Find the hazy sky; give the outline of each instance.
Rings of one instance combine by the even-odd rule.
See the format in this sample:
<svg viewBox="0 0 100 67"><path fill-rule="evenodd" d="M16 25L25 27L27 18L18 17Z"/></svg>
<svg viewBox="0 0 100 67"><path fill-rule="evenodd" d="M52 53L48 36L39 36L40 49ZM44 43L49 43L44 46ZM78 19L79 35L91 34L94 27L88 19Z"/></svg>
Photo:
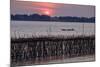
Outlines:
<svg viewBox="0 0 100 67"><path fill-rule="evenodd" d="M11 0L11 14L32 14L36 13L49 15L52 16L72 16L87 17L94 17L95 15L95 6L85 5L80 5L66 4L61 4L53 3L39 2L24 1L21 1Z"/></svg>

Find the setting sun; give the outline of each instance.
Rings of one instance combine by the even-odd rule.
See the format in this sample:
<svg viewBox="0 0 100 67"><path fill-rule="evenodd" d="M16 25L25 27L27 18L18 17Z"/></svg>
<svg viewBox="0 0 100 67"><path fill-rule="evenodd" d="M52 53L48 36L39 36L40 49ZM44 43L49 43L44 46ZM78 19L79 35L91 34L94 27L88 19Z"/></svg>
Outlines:
<svg viewBox="0 0 100 67"><path fill-rule="evenodd" d="M48 11L44 11L45 16L46 15L50 15L50 12Z"/></svg>

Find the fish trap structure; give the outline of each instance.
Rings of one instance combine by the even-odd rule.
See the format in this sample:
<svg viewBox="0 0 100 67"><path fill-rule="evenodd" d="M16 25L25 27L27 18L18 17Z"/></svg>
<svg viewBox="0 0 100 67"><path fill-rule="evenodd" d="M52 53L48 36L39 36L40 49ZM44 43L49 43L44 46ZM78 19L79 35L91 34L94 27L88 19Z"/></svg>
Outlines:
<svg viewBox="0 0 100 67"><path fill-rule="evenodd" d="M15 37L15 39L11 38L11 65L19 66L35 64L47 64L48 62L52 62L54 60L59 60L57 59L62 60L67 58L78 57L83 56L94 55L95 53L95 37L93 36L78 36L80 37L75 37L63 38L53 37L55 38L51 37L45 37L33 38L35 37L31 38L20 38L16 39Z"/></svg>

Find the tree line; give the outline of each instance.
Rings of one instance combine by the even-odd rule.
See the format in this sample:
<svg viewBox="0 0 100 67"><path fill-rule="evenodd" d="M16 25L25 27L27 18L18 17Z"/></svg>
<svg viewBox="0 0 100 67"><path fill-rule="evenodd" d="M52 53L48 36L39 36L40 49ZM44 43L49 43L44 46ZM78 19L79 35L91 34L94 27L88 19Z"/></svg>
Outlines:
<svg viewBox="0 0 100 67"><path fill-rule="evenodd" d="M23 14L17 14L15 15L11 14L11 20L22 21L50 21L63 22L95 22L95 17L89 17L91 18L85 17L77 17L75 16L76 17L68 16L54 16L54 17L46 15L33 14L29 15L25 14L21 15Z"/></svg>

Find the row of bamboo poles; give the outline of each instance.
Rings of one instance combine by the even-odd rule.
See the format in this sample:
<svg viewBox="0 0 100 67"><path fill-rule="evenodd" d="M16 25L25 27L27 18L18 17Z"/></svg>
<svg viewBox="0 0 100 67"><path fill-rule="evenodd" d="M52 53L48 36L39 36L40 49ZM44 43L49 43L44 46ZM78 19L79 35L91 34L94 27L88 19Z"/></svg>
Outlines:
<svg viewBox="0 0 100 67"><path fill-rule="evenodd" d="M18 43L18 39L14 41L11 41L11 63L17 65L17 64L20 65L25 65L25 62L34 64L40 64L51 61L59 59L62 60L68 58L82 56L91 55L95 54L95 39L96 38L92 37L76 38L78 37L74 38L67 39L53 39L53 41L51 37L51 39L36 39L36 40L32 38L30 41L26 41L26 40L23 42L19 41Z"/></svg>

